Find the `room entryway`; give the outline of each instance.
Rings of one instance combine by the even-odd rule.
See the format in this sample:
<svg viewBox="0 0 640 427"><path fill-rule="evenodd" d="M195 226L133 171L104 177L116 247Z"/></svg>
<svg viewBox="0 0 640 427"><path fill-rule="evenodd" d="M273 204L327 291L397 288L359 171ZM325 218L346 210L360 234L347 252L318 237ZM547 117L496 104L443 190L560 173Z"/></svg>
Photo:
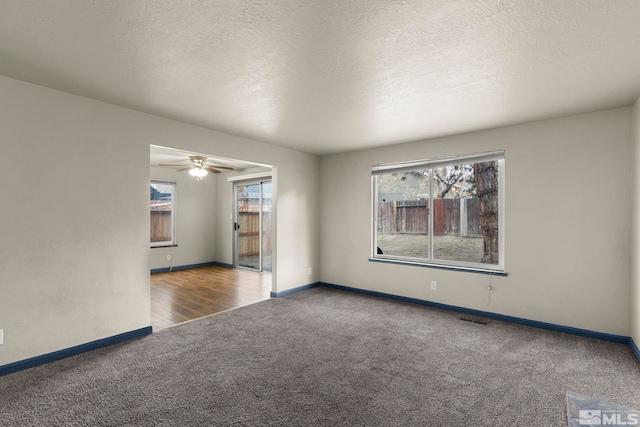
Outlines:
<svg viewBox="0 0 640 427"><path fill-rule="evenodd" d="M151 145L150 150L150 217L151 230L150 269L153 273L150 280L151 326L157 331L163 328L267 299L271 293L272 249L271 217L273 196L270 166L167 147ZM242 249L240 258L237 251L239 236ZM241 223L241 233L231 231ZM210 265L202 268L185 268L194 265ZM231 195L240 188L240 196ZM160 188L156 183L168 184Z"/></svg>

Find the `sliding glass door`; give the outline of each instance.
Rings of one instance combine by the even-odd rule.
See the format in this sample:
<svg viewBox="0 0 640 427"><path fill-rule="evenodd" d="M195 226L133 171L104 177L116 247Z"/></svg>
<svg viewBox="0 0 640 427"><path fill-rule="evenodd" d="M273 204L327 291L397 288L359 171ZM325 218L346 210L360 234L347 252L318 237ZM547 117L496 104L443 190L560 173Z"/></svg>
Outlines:
<svg viewBox="0 0 640 427"><path fill-rule="evenodd" d="M261 181L236 183L234 192L236 201L235 226L235 266L259 271L272 271L272 238L271 222L272 218L272 184L271 180Z"/></svg>

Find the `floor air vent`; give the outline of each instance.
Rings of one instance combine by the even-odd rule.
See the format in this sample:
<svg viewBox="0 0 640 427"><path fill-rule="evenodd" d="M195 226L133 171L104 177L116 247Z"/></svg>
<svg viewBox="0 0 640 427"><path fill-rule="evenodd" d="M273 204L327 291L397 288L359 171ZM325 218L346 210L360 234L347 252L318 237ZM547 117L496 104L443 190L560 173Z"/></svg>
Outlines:
<svg viewBox="0 0 640 427"><path fill-rule="evenodd" d="M459 317L459 320L465 321L467 322L479 324L483 325L487 325L487 322L486 322L482 320L478 320L466 317Z"/></svg>

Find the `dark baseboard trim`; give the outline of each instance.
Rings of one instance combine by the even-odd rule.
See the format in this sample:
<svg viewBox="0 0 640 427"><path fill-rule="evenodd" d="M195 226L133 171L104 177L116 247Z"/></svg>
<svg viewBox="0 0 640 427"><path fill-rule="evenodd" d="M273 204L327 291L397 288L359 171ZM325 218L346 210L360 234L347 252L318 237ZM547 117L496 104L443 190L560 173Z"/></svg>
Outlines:
<svg viewBox="0 0 640 427"><path fill-rule="evenodd" d="M283 297L302 291L318 286L323 285L323 283L321 282L314 282L316 283L309 284L294 288L278 292L272 292L271 291L270 296L274 298L279 298Z"/></svg>
<svg viewBox="0 0 640 427"><path fill-rule="evenodd" d="M152 326L147 327L101 339L69 348L42 355L5 365L0 366L0 376L8 374L54 361L73 356L126 341L148 335L152 333Z"/></svg>
<svg viewBox="0 0 640 427"><path fill-rule="evenodd" d="M231 269L235 268L233 264L229 264L215 261L210 264L213 265L214 265Z"/></svg>
<svg viewBox="0 0 640 427"><path fill-rule="evenodd" d="M561 325L494 313L423 300L378 292L321 282L315 286L322 286L330 288L358 293L366 295L426 306L456 312L512 323L580 336L602 340L621 344L630 345L630 337L599 332ZM640 362L640 351L633 350Z"/></svg>
<svg viewBox="0 0 640 427"><path fill-rule="evenodd" d="M168 267L164 267L150 270L151 274L181 270L200 267L213 266L213 265L228 268L234 268L233 265L214 261L215 262L208 262L204 263L192 264L178 266Z"/></svg>
<svg viewBox="0 0 640 427"><path fill-rule="evenodd" d="M639 362L640 360L640 350L637 346L633 340L633 338L629 337L629 343L628 343Z"/></svg>

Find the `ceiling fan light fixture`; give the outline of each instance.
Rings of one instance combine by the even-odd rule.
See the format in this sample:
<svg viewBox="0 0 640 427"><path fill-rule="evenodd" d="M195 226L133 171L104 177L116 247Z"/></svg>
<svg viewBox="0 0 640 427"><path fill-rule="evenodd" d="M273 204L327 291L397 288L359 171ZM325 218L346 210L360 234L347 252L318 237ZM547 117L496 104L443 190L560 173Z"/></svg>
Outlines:
<svg viewBox="0 0 640 427"><path fill-rule="evenodd" d="M190 168L189 173L190 175L200 179L208 174L208 173L209 172L204 169L199 167L195 167L191 169Z"/></svg>
<svg viewBox="0 0 640 427"><path fill-rule="evenodd" d="M166 164L158 164L158 166L163 167L178 168L177 172L187 171L191 176L195 177L198 181L210 173L217 174L226 171L230 171L234 170L233 167L224 166L213 164L207 164L207 157L201 156L189 156L189 164L179 164L175 162Z"/></svg>

